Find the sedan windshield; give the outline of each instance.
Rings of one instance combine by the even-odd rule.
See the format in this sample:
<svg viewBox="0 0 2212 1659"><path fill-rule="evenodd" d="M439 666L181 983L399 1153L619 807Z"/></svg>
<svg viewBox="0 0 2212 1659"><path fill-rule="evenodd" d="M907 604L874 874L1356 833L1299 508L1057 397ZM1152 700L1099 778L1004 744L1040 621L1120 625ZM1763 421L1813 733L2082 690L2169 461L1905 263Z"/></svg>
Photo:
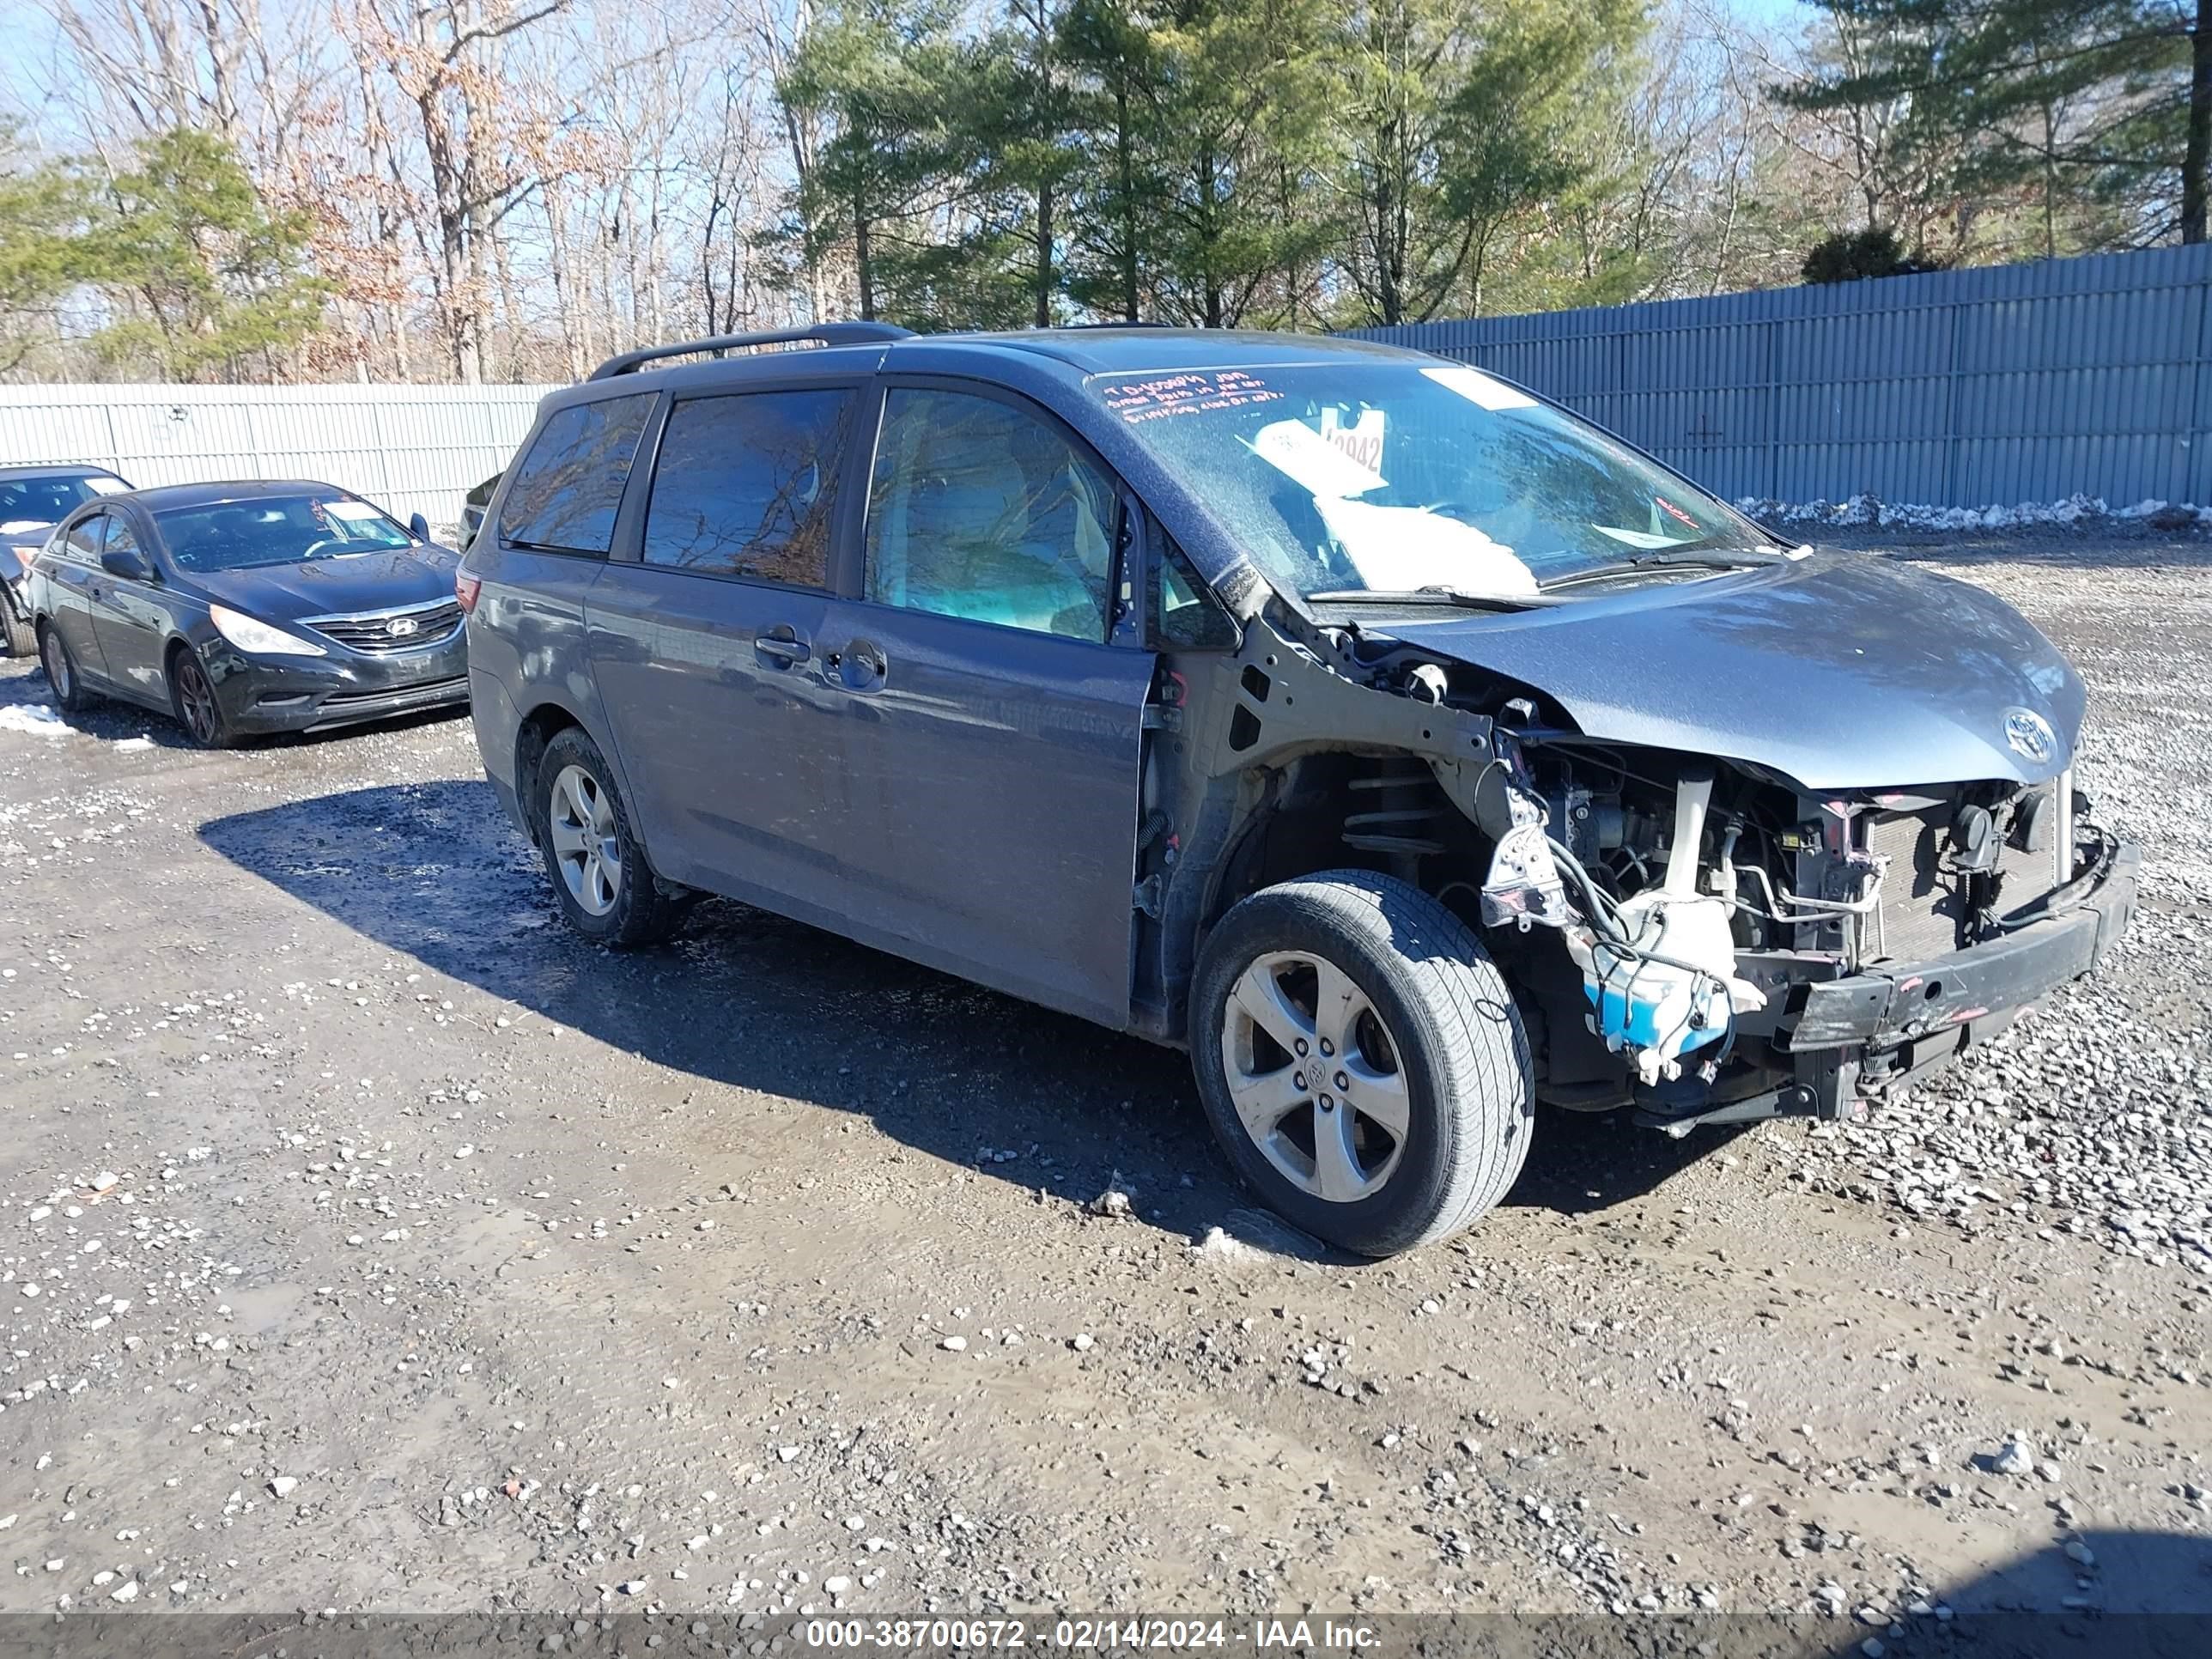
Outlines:
<svg viewBox="0 0 2212 1659"><path fill-rule="evenodd" d="M1238 533L1264 570L1301 595L1453 594L1512 599L1565 580L1644 563L1753 564L1774 556L1775 545L1741 516L1591 426L1479 371L1459 365L1371 362L1097 377L1092 388L1196 496Z"/></svg>
<svg viewBox="0 0 2212 1659"><path fill-rule="evenodd" d="M76 507L99 495L116 494L127 487L120 480L107 475L62 474L51 476L21 477L0 480L0 531L58 523Z"/></svg>
<svg viewBox="0 0 2212 1659"><path fill-rule="evenodd" d="M368 502L334 493L326 496L304 495L270 496L155 513L171 557L180 568L198 573L305 562L412 546L410 533Z"/></svg>

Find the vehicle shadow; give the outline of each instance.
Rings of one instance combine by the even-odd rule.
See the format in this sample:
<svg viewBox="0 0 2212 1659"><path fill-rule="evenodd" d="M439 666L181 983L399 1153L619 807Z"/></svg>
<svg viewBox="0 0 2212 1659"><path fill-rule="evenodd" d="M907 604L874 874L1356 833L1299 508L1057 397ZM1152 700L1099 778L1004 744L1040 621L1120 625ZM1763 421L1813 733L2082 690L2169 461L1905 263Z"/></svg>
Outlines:
<svg viewBox="0 0 2212 1659"><path fill-rule="evenodd" d="M1539 1208L1572 1217L1595 1216L1648 1194L1687 1168L1717 1154L1756 1125L1727 1125L1695 1129L1679 1139L1635 1123L1626 1109L1605 1114L1547 1109L1540 1111L1535 1139L1522 1177L1504 1202L1510 1207Z"/></svg>
<svg viewBox="0 0 2212 1659"><path fill-rule="evenodd" d="M2005 1656L2007 1659L2197 1659L2212 1650L2212 1537L2154 1529L2081 1531L1924 1598L1928 1612L1902 1614L1897 1632L1882 1632L1905 1652L1920 1651L1924 1642L1948 1656ZM1868 1632L1863 1627L1811 1650L1837 1659L1857 1659Z"/></svg>
<svg viewBox="0 0 2212 1659"><path fill-rule="evenodd" d="M693 1077L870 1115L886 1133L917 1149L1085 1206L1118 1185L1145 1218L1196 1239L1218 1224L1278 1253L1349 1262L1311 1240L1261 1218L1212 1145L1182 1054L1041 1009L768 913L723 900L702 902L677 940L654 951L611 954L573 938L561 921L536 852L511 828L485 781L443 781L365 788L277 805L209 821L199 835L222 857L368 938L524 1010ZM1510 1202L1586 1213L1637 1195L1712 1146L1545 1115L1525 1176Z"/></svg>

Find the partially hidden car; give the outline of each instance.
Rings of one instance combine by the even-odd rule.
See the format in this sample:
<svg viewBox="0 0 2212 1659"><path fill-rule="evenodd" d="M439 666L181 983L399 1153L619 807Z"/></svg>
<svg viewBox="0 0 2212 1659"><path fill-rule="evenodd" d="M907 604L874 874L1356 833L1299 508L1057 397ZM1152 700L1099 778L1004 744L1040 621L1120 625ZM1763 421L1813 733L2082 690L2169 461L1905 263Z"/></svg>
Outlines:
<svg viewBox="0 0 2212 1659"><path fill-rule="evenodd" d="M1883 557L1790 545L1630 445L1508 382L1456 362L1348 339L1140 328L921 337L851 323L629 352L546 400L461 568L476 734L496 795L538 848L568 924L609 946L665 938L698 894L723 894L1063 1012L1189 1050L1202 1106L1235 1170L1291 1222L1349 1251L1384 1255L1452 1234L1500 1200L1523 1167L1538 1105L1633 1115L1668 1133L1777 1115L1850 1117L1999 1033L2027 1002L2090 970L2129 924L2139 855L2095 821L2073 772L2085 688L2040 633L1990 594Z"/></svg>
<svg viewBox="0 0 2212 1659"><path fill-rule="evenodd" d="M131 486L115 473L99 466L56 465L0 467L0 642L8 656L29 657L36 653L36 639L26 595L30 566L48 535L63 518L89 500L128 490Z"/></svg>
<svg viewBox="0 0 2212 1659"><path fill-rule="evenodd" d="M479 483L466 492L464 501L460 541L464 552L480 530L501 478L501 474L495 474Z"/></svg>
<svg viewBox="0 0 2212 1659"><path fill-rule="evenodd" d="M433 543L420 514L409 527L350 490L305 480L179 484L101 496L66 515L31 563L26 595L38 651L58 702L74 712L104 695L173 715L198 744L221 748L252 735L328 729L467 702L466 635L453 586L459 556Z"/></svg>

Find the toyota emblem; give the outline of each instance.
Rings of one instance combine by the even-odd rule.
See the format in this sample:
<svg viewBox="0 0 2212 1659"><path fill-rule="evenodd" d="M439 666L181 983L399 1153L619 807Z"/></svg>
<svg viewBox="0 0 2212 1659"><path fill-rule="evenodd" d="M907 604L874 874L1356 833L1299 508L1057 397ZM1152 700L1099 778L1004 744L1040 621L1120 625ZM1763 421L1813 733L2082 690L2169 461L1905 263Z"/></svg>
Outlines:
<svg viewBox="0 0 2212 1659"><path fill-rule="evenodd" d="M413 617L398 617L391 619L386 625L386 632L390 636L397 638L412 635L418 630L419 623Z"/></svg>
<svg viewBox="0 0 2212 1659"><path fill-rule="evenodd" d="M2032 762L2041 763L2049 759L2056 744L2055 733L2048 720L2033 710L2014 707L2007 711L2003 720L2006 739L2013 750Z"/></svg>

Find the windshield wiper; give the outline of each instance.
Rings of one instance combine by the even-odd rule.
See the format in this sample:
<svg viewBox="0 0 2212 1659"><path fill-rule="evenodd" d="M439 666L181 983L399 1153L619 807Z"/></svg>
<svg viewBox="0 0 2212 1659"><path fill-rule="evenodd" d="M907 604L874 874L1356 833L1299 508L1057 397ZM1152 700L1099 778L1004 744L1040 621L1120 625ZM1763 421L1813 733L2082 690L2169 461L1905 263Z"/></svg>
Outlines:
<svg viewBox="0 0 2212 1659"><path fill-rule="evenodd" d="M1534 593L1510 596L1474 593L1433 584L1413 590L1341 589L1312 592L1304 596L1310 602L1388 604L1400 605L1416 605L1511 612L1542 605L1547 602Z"/></svg>
<svg viewBox="0 0 2212 1659"><path fill-rule="evenodd" d="M1698 551L1689 549L1668 549L1612 562L1566 574L1540 584L1546 592L1586 582L1604 580L1648 569L1668 567L1706 568L1719 571L1759 568L1787 562L1787 556L1778 551L1770 554L1747 549L1723 551Z"/></svg>

